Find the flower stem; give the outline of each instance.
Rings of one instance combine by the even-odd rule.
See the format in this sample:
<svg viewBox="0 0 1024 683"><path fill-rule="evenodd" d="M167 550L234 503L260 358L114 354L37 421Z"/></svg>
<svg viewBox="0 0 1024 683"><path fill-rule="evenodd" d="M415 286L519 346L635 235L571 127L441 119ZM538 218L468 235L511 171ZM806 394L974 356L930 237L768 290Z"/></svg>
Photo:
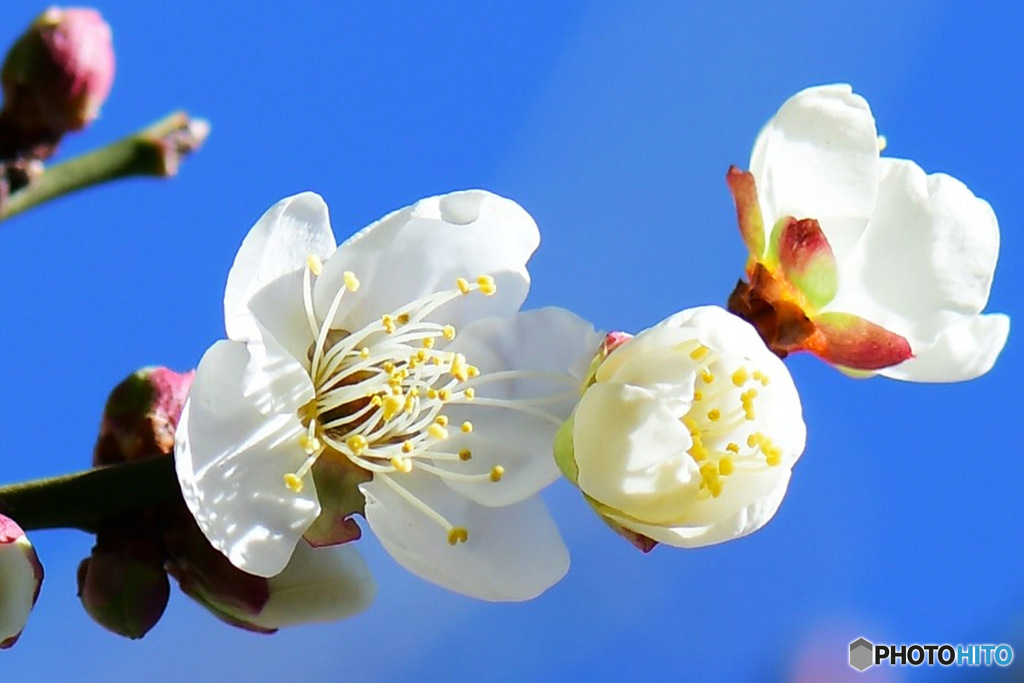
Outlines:
<svg viewBox="0 0 1024 683"><path fill-rule="evenodd" d="M129 136L104 147L51 167L25 187L12 194L0 206L0 220L4 220L54 198L80 190L93 185L131 176L146 176L169 177L175 175L182 158L199 148L209 133L209 125L204 119L192 119L184 111L177 111Z"/></svg>
<svg viewBox="0 0 1024 683"><path fill-rule="evenodd" d="M102 521L117 515L169 502L181 495L175 474L173 458L168 456L155 456L121 464L95 468L77 473L4 486L0 486L0 512L14 520L25 530L56 528L75 528L94 533Z"/></svg>

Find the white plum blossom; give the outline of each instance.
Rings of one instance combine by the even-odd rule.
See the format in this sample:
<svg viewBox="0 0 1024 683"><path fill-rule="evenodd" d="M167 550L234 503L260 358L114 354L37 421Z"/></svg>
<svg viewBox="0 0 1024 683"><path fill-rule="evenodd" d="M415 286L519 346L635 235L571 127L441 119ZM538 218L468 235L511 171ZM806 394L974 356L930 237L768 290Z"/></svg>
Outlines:
<svg viewBox="0 0 1024 683"><path fill-rule="evenodd" d="M609 335L571 419L559 430L555 456L564 474L578 486L592 506L613 528L646 552L658 542L680 547L706 546L745 536L762 527L776 514L787 489L793 467L803 450L806 434L800 401L790 375L779 358L769 351L749 324L716 306L687 309L631 338L620 333Z"/></svg>
<svg viewBox="0 0 1024 683"><path fill-rule="evenodd" d="M5 649L13 646L20 636L38 596L43 578L43 569L33 548L26 535L19 525L5 516L0 515L0 649Z"/></svg>
<svg viewBox="0 0 1024 683"><path fill-rule="evenodd" d="M300 538L319 546L354 538L350 514L360 512L388 552L406 568L442 586L485 600L521 600L535 597L562 577L568 566L568 553L537 492L559 476L550 456L555 431L571 411L580 381L601 338L588 323L559 308L518 313L530 285L525 264L540 242L535 222L516 202L476 189L425 199L371 224L336 248L326 206L319 196L308 192L284 199L267 211L245 238L229 275L224 299L228 340L216 343L202 358L177 432L176 467L185 500L207 538L241 570L269 577L283 570Z"/></svg>
<svg viewBox="0 0 1024 683"><path fill-rule="evenodd" d="M981 313L987 303L999 250L999 227L992 208L955 178L941 173L927 174L913 161L879 156L883 145L867 102L847 85L829 85L805 89L789 99L759 134L751 156L749 173L730 168L728 180L735 199L741 232L751 255L746 269L750 283L740 283L730 300L730 309L751 321L779 355L806 349L839 367L909 381L950 382L971 379L988 372L1005 344L1010 324L1006 315Z"/></svg>

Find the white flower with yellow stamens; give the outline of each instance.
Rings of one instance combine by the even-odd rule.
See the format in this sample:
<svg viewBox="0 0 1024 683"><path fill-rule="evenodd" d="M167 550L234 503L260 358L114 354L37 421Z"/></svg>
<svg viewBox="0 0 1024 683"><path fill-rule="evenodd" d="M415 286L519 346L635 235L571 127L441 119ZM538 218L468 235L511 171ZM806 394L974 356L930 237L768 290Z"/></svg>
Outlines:
<svg viewBox="0 0 1024 683"><path fill-rule="evenodd" d="M426 199L377 221L336 248L325 203L309 192L280 201L260 219L243 242L228 278L224 307L229 340L216 343L202 358L177 434L177 471L186 502L208 539L242 570L267 577L280 573L301 538L319 546L357 537L348 516L361 510L386 549L406 568L447 588L487 600L523 600L537 595L565 575L569 556L537 492L558 477L550 456L554 433L572 409L578 384L600 339L591 326L564 309L517 312L530 286L525 264L540 241L535 223L517 203L477 189Z"/></svg>
<svg viewBox="0 0 1024 683"><path fill-rule="evenodd" d="M791 470L803 450L806 435L800 401L790 375L780 360L767 349L752 326L720 308L709 306L685 310L632 338L620 333L610 334L596 360L577 409L558 435L555 454L562 472L581 489L588 501L612 527L646 552L657 542L684 547L704 546L740 537L759 529L775 514L787 489Z"/></svg>

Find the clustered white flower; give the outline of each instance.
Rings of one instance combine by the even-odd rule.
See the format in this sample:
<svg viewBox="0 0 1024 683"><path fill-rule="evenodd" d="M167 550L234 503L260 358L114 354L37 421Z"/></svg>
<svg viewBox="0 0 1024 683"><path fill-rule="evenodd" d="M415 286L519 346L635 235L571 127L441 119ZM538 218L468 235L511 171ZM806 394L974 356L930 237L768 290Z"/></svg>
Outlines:
<svg viewBox="0 0 1024 683"><path fill-rule="evenodd" d="M999 250L999 228L993 209L958 180L943 173L927 174L913 161L879 156L882 146L868 103L846 84L808 88L789 99L761 131L751 154L749 178L733 169L730 174L744 239L750 252L747 273L753 283L759 263L775 276L772 285L803 310L820 331L803 346L835 364L903 380L927 382L950 382L970 379L988 372L1005 344L1010 320L1003 314L982 314L988 299ZM905 340L910 352L900 352L879 330ZM766 240L765 227L773 230ZM756 195L749 183L756 182Z"/></svg>
<svg viewBox="0 0 1024 683"><path fill-rule="evenodd" d="M367 523L393 557L410 570L441 585L486 600L530 599L563 577L569 556L537 492L559 476L550 451L555 431L571 410L578 386L601 337L585 322L561 308L517 313L529 287L526 262L540 241L534 220L514 202L477 189L429 198L389 215L335 247L326 206L317 194L307 193L281 200L258 221L243 243L229 275L224 301L228 341L217 342L201 360L177 433L176 466L185 499L208 540L242 570L266 577L279 573L321 512L333 508L333 476L357 477Z"/></svg>

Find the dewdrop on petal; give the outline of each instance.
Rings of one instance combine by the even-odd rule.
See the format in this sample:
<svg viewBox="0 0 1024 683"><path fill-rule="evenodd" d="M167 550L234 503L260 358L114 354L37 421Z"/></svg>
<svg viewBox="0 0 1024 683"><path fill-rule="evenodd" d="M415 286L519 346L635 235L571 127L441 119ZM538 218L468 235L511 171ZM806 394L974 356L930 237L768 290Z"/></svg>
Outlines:
<svg viewBox="0 0 1024 683"><path fill-rule="evenodd" d="M578 406L556 436L555 458L563 474L581 490L586 499L611 527L646 552L658 542L681 547L697 547L739 538L760 528L775 514L785 493L792 468L804 448L805 432L800 401L788 372L779 359L766 348L751 325L715 306L685 310L632 338L622 334L610 335L595 361Z"/></svg>

